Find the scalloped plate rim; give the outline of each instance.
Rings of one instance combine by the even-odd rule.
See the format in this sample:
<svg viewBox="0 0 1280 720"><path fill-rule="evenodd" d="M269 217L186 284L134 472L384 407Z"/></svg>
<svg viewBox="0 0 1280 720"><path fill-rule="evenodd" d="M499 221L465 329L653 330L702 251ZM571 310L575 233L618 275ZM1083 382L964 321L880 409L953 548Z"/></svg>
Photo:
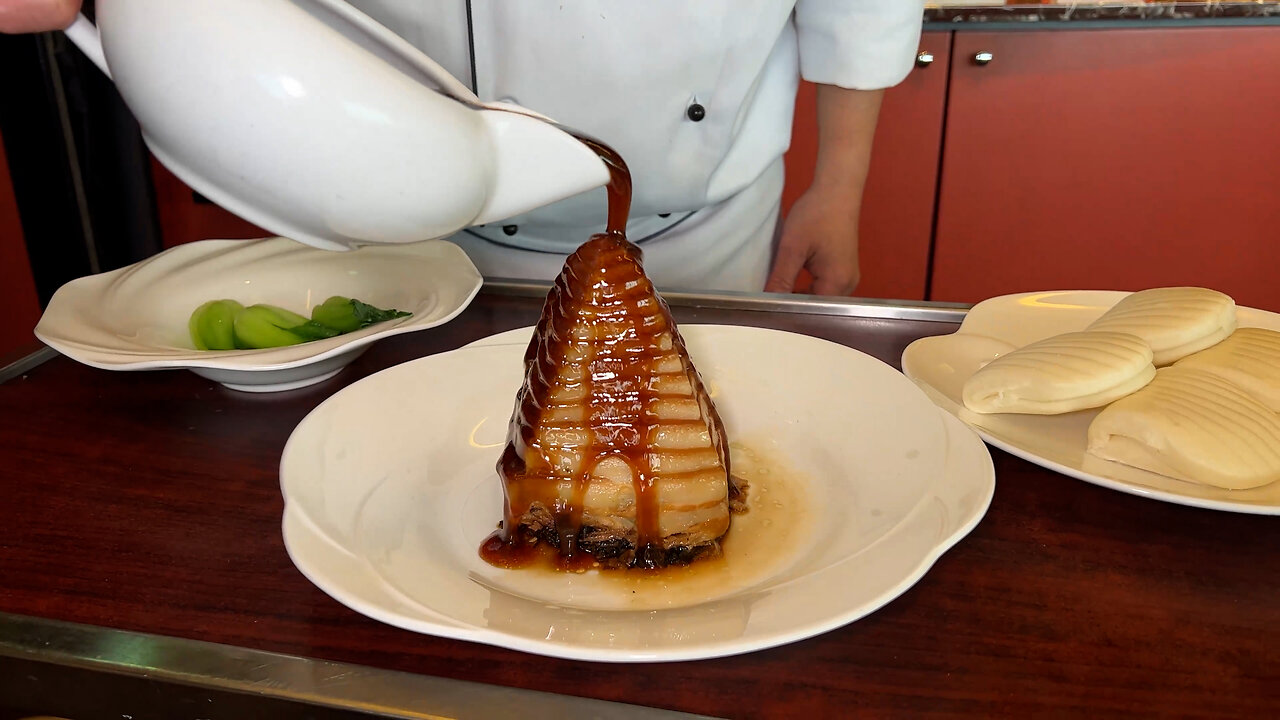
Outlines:
<svg viewBox="0 0 1280 720"><path fill-rule="evenodd" d="M862 552L876 552L877 545L909 532L923 532L920 524L928 519L927 508L935 503L956 502L962 492L980 491L980 495L968 499L967 513L944 516L944 523L924 550L901 565L871 600L804 625L761 635L696 642L686 647L645 650L634 648L606 648L549 639L536 639L497 629L459 622L456 618L415 616L369 601L350 588L350 582L331 578L308 557L304 532L348 559L374 579L378 576L338 540L331 538L312 520L303 504L290 498L285 473L285 456L281 460L281 491L286 501L280 526L289 558L306 578L340 604L380 622L409 631L506 648L551 657L612 663L688 661L738 655L797 642L839 629L876 612L919 583L941 557L966 537L984 518L993 499L996 479L992 458L976 432L942 409L935 408L942 423L946 473L930 485L903 519ZM442 354L461 353L484 347L520 344L504 341L530 328L518 328ZM750 328L833 345L830 341L799 333ZM965 466L953 462L952 449L962 447L971 457ZM285 448L286 457L296 440L292 434ZM783 584L803 583L809 576L805 575ZM357 392L358 382L340 392ZM717 327L688 324L690 330ZM307 415L323 412L324 402ZM820 569L818 573L833 572L834 565ZM741 331L742 326L719 326ZM303 529L290 524L301 522Z"/></svg>

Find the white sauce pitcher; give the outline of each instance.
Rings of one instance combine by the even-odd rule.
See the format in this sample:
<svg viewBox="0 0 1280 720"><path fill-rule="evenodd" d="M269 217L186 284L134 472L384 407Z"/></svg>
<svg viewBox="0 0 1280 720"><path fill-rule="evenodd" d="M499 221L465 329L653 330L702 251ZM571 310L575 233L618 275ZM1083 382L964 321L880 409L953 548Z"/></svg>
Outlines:
<svg viewBox="0 0 1280 720"><path fill-rule="evenodd" d="M405 243L444 237L470 226L498 221L606 184L609 172L594 152L546 118L516 106L483 103L431 59L375 21L339 0L98 0L95 27L83 15L65 32L114 81L157 159L194 189L255 225L315 247L342 251L363 244Z"/></svg>

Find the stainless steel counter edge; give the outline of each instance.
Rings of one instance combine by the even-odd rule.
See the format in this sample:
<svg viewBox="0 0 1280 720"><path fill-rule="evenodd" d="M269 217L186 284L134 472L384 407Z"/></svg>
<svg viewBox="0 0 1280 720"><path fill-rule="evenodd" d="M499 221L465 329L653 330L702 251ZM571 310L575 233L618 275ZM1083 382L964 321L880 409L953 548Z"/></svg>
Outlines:
<svg viewBox="0 0 1280 720"><path fill-rule="evenodd" d="M695 718L706 717L632 705L447 679L306 658L192 640L124 631L4 613L0 613L0 656L30 660L199 688L205 688L396 718L525 717L598 718Z"/></svg>
<svg viewBox="0 0 1280 720"><path fill-rule="evenodd" d="M10 363L0 367L0 384L22 375L58 355L57 351L45 346Z"/></svg>
<svg viewBox="0 0 1280 720"><path fill-rule="evenodd" d="M972 306L968 304L805 295L799 294L754 293L722 291L710 292L675 290L660 290L661 296L672 306L833 316L956 323L961 322ZM485 283L484 290L493 294L522 297L544 297L550 288L550 284L507 279L495 279Z"/></svg>
<svg viewBox="0 0 1280 720"><path fill-rule="evenodd" d="M960 323L971 306L967 304L837 297L790 294L726 292L676 291L660 291L669 305L683 307L838 316L861 318ZM483 291L494 295L520 297L545 297L551 284L508 279L493 279L485 282ZM47 346L0 368L0 384L10 381L58 355L56 351Z"/></svg>

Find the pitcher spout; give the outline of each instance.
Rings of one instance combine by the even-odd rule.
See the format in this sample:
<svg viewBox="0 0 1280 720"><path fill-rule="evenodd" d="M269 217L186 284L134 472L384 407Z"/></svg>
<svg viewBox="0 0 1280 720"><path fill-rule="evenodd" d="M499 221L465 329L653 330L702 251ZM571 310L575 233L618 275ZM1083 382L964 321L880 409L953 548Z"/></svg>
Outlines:
<svg viewBox="0 0 1280 720"><path fill-rule="evenodd" d="M568 133L554 125L523 113L492 109L479 111L491 139L494 151L493 182L487 200L473 224L478 225L500 221L605 185L609 182L609 170L594 151Z"/></svg>

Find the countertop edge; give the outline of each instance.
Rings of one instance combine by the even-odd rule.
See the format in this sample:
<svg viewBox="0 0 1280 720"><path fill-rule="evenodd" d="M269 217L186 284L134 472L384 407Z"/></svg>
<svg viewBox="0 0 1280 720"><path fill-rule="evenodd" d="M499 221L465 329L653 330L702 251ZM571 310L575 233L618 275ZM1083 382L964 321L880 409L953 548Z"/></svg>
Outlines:
<svg viewBox="0 0 1280 720"><path fill-rule="evenodd" d="M971 304L847 297L718 291L660 290L661 295L671 306L731 310L736 310L860 318L952 323L962 322ZM521 297L544 297L551 287L551 283L494 277L485 281L481 291L498 296ZM12 380L57 356L58 352L47 346L41 346L28 354L7 358L7 364L0 365L0 385Z"/></svg>
<svg viewBox="0 0 1280 720"><path fill-rule="evenodd" d="M57 351L47 346L41 346L25 354L10 357L0 358L4 363L0 365L0 385L22 375L58 355Z"/></svg>
<svg viewBox="0 0 1280 720"><path fill-rule="evenodd" d="M191 688L237 693L331 709L367 713L394 718L451 717L500 717L509 713L533 717L607 717L653 719L693 719L709 717L642 706L388 670L180 638L134 632L0 612L0 656L161 682Z"/></svg>
<svg viewBox="0 0 1280 720"><path fill-rule="evenodd" d="M925 9L923 20L928 30L986 28L1010 26L1024 29L1077 26L1096 26L1103 23L1127 26L1141 25L1280 24L1280 2L1168 2L1152 3L1119 2L1104 4L1023 5L1017 6L939 7Z"/></svg>
<svg viewBox="0 0 1280 720"><path fill-rule="evenodd" d="M962 303L771 293L758 293L723 291L714 292L659 288L659 294L670 306L864 318L956 323L961 322L972 305ZM550 283L495 278L486 282L481 292L518 297L544 297L550 288Z"/></svg>

